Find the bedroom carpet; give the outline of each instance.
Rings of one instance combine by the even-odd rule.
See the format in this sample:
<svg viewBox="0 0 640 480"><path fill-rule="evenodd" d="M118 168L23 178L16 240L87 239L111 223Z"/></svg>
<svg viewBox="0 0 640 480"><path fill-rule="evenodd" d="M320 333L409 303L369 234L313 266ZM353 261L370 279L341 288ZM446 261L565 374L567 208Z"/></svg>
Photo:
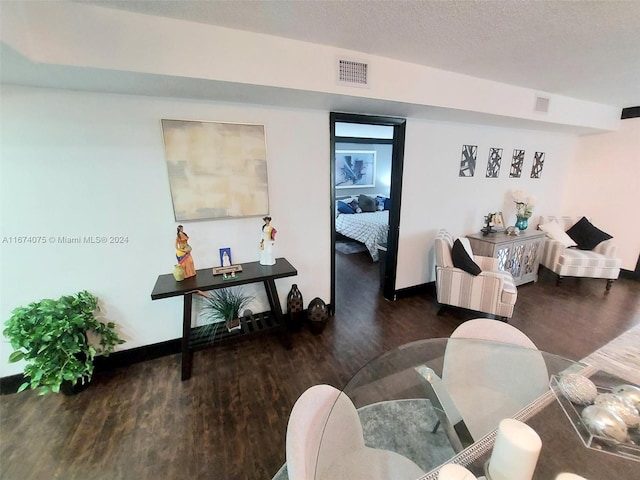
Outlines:
<svg viewBox="0 0 640 480"><path fill-rule="evenodd" d="M366 406L358 410L363 427L363 435L367 446L395 451L412 460L425 472L429 471L445 462L454 455L443 429L438 429L435 434L430 433L438 420L429 400L425 399L408 399L403 400L383 402ZM416 448L411 439L417 437L430 438L429 448ZM273 480L288 480L286 464L274 475ZM394 434L388 433L394 430ZM393 428L388 427L393 424Z"/></svg>
<svg viewBox="0 0 640 480"><path fill-rule="evenodd" d="M436 418L429 401L416 399L378 403L359 410L366 444L371 447L394 450L411 459L427 472L451 458L452 452L445 435L440 428L432 438L433 442L429 449L418 451L407 442L412 436L405 433L413 429L430 429L435 424ZM621 335L586 357L582 361L597 368L626 379L635 384L640 386L640 325L636 325ZM288 480L285 463L272 479L274 480ZM389 423L393 425L398 434L389 435Z"/></svg>
<svg viewBox="0 0 640 480"><path fill-rule="evenodd" d="M336 241L335 249L341 253L346 254L353 254L357 253L366 252L367 250L366 246L360 242L352 241Z"/></svg>

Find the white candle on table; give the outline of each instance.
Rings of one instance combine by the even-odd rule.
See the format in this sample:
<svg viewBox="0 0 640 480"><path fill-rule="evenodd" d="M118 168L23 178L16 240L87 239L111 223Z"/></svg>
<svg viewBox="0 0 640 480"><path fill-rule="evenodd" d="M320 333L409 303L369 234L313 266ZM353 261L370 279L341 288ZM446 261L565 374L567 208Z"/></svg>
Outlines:
<svg viewBox="0 0 640 480"><path fill-rule="evenodd" d="M556 480L587 480L587 479L581 476L571 473L560 473L556 478Z"/></svg>
<svg viewBox="0 0 640 480"><path fill-rule="evenodd" d="M529 426L515 419L503 419L499 425L493 450L489 461L488 470L491 480L531 480L534 472L541 448L542 442L537 433Z"/></svg>
<svg viewBox="0 0 640 480"><path fill-rule="evenodd" d="M459 465L455 464L448 464L439 469L438 480L478 480L470 471L463 467Z"/></svg>

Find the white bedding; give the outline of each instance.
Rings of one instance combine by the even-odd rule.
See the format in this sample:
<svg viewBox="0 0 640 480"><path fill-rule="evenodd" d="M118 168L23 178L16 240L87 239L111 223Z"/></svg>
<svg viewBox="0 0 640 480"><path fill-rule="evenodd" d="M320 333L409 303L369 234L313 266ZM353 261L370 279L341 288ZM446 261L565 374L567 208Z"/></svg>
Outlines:
<svg viewBox="0 0 640 480"><path fill-rule="evenodd" d="M338 214L336 221L336 231L343 235L365 244L373 260L378 262L378 255L377 244L387 242L389 215L389 211L385 210L367 213L347 214Z"/></svg>

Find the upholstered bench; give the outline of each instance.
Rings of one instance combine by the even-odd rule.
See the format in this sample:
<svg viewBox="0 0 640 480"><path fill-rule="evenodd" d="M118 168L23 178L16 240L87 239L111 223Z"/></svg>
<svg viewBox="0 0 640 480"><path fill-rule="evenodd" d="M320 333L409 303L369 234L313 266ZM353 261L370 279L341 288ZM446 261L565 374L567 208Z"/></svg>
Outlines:
<svg viewBox="0 0 640 480"><path fill-rule="evenodd" d="M540 264L557 274L557 286L564 277L578 277L607 279L606 291L610 290L614 280L618 278L621 265L621 259L616 257L616 248L612 238L606 234L602 238L609 238L598 243L590 250L580 249L569 235L561 236L584 217L568 217L542 216L538 228L547 232ZM559 228L554 225L555 222Z"/></svg>

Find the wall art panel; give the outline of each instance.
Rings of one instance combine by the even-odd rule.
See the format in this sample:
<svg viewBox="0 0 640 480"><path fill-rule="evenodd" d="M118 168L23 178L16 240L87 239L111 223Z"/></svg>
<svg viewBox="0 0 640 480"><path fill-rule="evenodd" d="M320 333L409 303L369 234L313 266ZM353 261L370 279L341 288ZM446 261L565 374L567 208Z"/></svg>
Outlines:
<svg viewBox="0 0 640 480"><path fill-rule="evenodd" d="M538 179L542 177L541 176L545 158L545 152L535 152L531 171L530 178L534 178Z"/></svg>
<svg viewBox="0 0 640 480"><path fill-rule="evenodd" d="M473 145L463 145L459 174L460 177L473 177L475 172L477 153L477 146Z"/></svg>
<svg viewBox="0 0 640 480"><path fill-rule="evenodd" d="M162 119L162 126L171 193L176 221L259 216L269 213L269 203L265 130L264 125Z"/></svg>
<svg viewBox="0 0 640 480"><path fill-rule="evenodd" d="M521 177L524 160L525 154L525 150L514 149L512 159L510 174L510 178L519 178Z"/></svg>
<svg viewBox="0 0 640 480"><path fill-rule="evenodd" d="M486 174L486 178L498 178L500 169L503 149L501 148L489 148L489 154Z"/></svg>

